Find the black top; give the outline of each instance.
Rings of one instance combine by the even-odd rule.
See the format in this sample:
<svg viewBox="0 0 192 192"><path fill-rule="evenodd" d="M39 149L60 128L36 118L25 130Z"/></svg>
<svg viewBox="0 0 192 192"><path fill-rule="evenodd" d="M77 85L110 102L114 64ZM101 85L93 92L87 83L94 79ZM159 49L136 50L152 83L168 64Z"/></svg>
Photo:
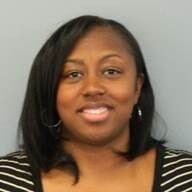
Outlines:
<svg viewBox="0 0 192 192"><path fill-rule="evenodd" d="M155 170L155 174L152 192L192 192L192 154L184 151L179 150L175 150L161 146L157 147L157 153ZM12 153L4 157L0 158L0 192L43 192L41 184L40 177L34 176L32 172L31 166L28 159L26 155L22 150L18 152Z"/></svg>

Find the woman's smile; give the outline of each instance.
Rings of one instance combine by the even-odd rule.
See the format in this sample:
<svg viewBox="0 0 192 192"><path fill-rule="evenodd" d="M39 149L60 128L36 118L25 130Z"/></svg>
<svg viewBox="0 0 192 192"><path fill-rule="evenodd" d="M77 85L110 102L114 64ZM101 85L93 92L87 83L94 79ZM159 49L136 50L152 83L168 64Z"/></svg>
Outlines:
<svg viewBox="0 0 192 192"><path fill-rule="evenodd" d="M109 118L110 114L113 109L113 107L112 106L105 103L91 102L93 103L88 103L82 106L80 110L78 110L78 112L83 119L88 122L93 123L100 122L100 123L105 121Z"/></svg>

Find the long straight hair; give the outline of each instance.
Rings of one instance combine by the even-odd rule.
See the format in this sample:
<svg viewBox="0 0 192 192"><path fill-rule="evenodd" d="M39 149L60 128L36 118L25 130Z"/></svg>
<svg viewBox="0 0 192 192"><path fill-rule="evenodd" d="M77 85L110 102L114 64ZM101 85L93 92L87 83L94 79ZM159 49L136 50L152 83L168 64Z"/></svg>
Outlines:
<svg viewBox="0 0 192 192"><path fill-rule="evenodd" d="M56 98L58 85L63 67L66 59L72 51L77 42L96 26L107 27L111 28L126 42L129 49L135 60L136 68L138 74L143 74L144 78L144 82L138 102L134 108L130 122L130 129L129 150L125 152L121 153L126 159L131 160L147 151L151 148L157 146L160 142L151 137L151 130L154 111L154 96L144 60L144 59L139 46L133 35L121 24L116 21L95 16L86 15L71 20L55 31L42 47L34 60L30 74L22 111L19 123L19 128L21 129L23 142L22 147L27 154L31 162L33 170L37 173L44 170L46 172L55 167L62 169L69 169L75 177L75 181L77 182L79 178L79 170L74 158L69 154L64 151L63 147L64 131L57 127L54 128L46 125L56 124L59 120L59 117L56 108ZM137 108L139 107L142 111L142 119L138 118Z"/></svg>

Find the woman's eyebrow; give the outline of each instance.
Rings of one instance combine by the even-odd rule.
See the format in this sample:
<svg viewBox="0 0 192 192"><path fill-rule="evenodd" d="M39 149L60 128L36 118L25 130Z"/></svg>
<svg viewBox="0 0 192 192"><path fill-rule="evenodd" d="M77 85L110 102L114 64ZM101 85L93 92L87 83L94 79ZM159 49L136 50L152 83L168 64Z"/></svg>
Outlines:
<svg viewBox="0 0 192 192"><path fill-rule="evenodd" d="M116 54L111 54L103 56L100 60L100 62L104 61L112 57L119 57L117 58L122 59L122 57L120 55Z"/></svg>
<svg viewBox="0 0 192 192"><path fill-rule="evenodd" d="M117 54L109 54L107 55L102 56L99 60L99 62L102 62L112 57L117 57L121 59L123 58L119 55ZM68 59L64 62L67 63L72 63L82 65L84 64L84 61L81 59Z"/></svg>
<svg viewBox="0 0 192 192"><path fill-rule="evenodd" d="M72 63L81 65L84 64L84 61L80 59L68 59L64 62L67 63Z"/></svg>

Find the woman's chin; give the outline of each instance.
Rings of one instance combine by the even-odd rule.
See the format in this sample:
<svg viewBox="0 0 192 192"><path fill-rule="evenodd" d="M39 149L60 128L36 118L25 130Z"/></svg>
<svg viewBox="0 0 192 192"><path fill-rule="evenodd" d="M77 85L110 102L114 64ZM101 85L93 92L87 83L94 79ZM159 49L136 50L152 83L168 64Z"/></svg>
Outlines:
<svg viewBox="0 0 192 192"><path fill-rule="evenodd" d="M88 133L85 134L80 136L79 134L77 138L76 136L76 141L84 145L88 145L96 147L97 146L99 147L108 145L112 145L120 142L116 142L118 141L122 142L127 143L128 137L128 132L124 130L124 132L122 129L122 132L117 132L119 131L115 130L111 132L108 130L100 132L98 131L96 131L88 134Z"/></svg>

